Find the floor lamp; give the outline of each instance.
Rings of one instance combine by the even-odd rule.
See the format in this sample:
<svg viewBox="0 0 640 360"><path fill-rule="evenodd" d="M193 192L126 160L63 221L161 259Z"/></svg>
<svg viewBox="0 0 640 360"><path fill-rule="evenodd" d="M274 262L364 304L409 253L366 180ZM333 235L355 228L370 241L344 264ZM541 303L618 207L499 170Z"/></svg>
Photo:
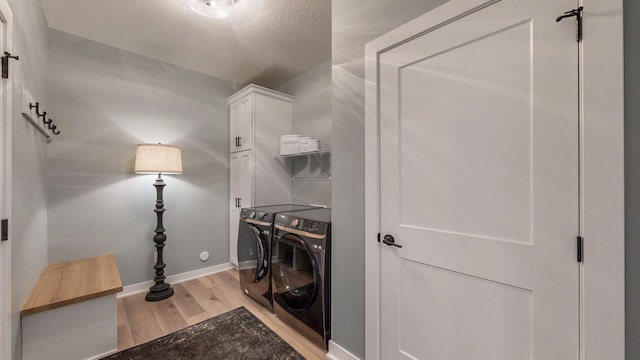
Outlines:
<svg viewBox="0 0 640 360"><path fill-rule="evenodd" d="M135 173L144 174L153 174L157 173L158 177L153 186L156 188L157 198L154 212L157 214L157 225L153 239L157 253L157 259L154 267L155 271L154 284L149 290L145 297L145 301L158 301L166 299L173 295L174 291L168 283L165 283L164 269L166 265L163 261L163 250L166 240L165 229L163 226L163 219L164 207L162 194L165 184L161 177L161 174L182 174L181 148L175 146L160 144L138 144L136 152L135 169Z"/></svg>

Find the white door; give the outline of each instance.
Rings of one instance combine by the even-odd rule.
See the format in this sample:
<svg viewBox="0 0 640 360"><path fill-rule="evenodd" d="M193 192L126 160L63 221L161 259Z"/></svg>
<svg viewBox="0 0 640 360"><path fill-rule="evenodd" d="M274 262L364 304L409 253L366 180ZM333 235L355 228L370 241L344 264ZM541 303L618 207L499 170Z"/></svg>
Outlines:
<svg viewBox="0 0 640 360"><path fill-rule="evenodd" d="M473 360L577 359L579 351L579 265L576 260L576 238L579 233L578 47L573 19L557 25L554 18L577 5L575 0L504 0L498 1L454 0L435 13L415 37L400 38L395 46L379 52L380 226L381 236L390 235L400 247L380 245L381 274L380 323L381 359Z"/></svg>
<svg viewBox="0 0 640 360"><path fill-rule="evenodd" d="M11 124L12 120L11 101L11 79L0 79L0 208L0 219L10 219L11 205ZM11 359L11 241L1 241L0 246L0 360ZM6 0L0 0L0 52L11 51L12 13ZM14 72L16 63L11 63Z"/></svg>
<svg viewBox="0 0 640 360"><path fill-rule="evenodd" d="M237 252L237 248L239 217L241 208L252 206L253 190L253 181L252 166L253 158L252 151L243 151L231 154L230 159L230 261L234 266L238 266Z"/></svg>

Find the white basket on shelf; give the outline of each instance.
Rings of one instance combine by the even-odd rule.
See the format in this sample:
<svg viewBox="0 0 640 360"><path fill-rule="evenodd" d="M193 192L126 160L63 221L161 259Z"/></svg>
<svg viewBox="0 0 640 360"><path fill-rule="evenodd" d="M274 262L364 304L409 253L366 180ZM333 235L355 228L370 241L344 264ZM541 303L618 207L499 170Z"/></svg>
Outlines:
<svg viewBox="0 0 640 360"><path fill-rule="evenodd" d="M306 152L315 151L319 149L319 140L311 137L301 137L300 142L300 151L301 153Z"/></svg>
<svg viewBox="0 0 640 360"><path fill-rule="evenodd" d="M301 135L291 134L289 135L281 135L280 140L280 155L284 155L295 154L300 152L300 141Z"/></svg>

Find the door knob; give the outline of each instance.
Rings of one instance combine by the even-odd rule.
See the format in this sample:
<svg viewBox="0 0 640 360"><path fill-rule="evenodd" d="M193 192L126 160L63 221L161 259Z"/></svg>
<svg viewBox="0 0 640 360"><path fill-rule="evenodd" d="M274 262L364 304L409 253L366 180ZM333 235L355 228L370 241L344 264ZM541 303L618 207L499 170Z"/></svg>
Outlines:
<svg viewBox="0 0 640 360"><path fill-rule="evenodd" d="M383 243L389 246L394 246L402 249L403 245L396 244L395 241L394 237L392 235L386 234L383 239Z"/></svg>

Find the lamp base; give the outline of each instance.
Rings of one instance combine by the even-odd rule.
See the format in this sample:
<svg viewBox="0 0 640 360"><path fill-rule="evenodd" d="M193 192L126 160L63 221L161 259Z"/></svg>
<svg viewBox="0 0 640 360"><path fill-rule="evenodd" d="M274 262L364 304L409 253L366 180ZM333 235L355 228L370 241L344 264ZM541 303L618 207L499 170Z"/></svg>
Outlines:
<svg viewBox="0 0 640 360"><path fill-rule="evenodd" d="M162 284L157 284L151 287L149 291L145 297L145 301L150 301L150 302L163 300L169 298L174 294L174 290L169 284L165 283L160 283Z"/></svg>

